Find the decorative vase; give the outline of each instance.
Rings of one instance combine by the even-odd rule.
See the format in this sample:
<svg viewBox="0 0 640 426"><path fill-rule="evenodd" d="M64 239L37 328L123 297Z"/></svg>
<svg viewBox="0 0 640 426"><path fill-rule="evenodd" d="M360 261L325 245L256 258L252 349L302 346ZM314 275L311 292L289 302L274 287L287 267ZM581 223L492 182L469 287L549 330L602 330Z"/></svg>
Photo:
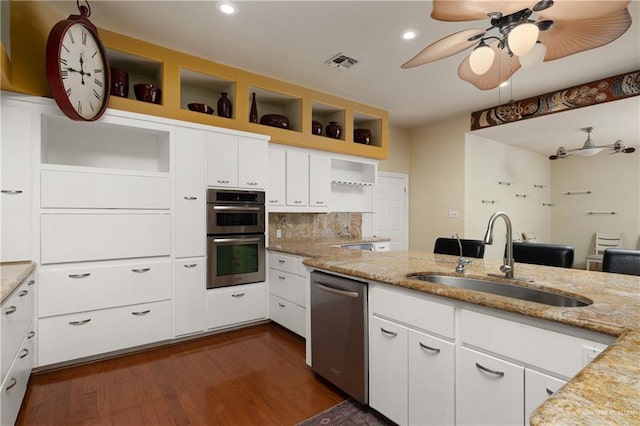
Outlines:
<svg viewBox="0 0 640 426"><path fill-rule="evenodd" d="M228 96L228 92L221 92L221 96L217 103L218 116L227 118L231 118L232 114L232 104Z"/></svg>
<svg viewBox="0 0 640 426"><path fill-rule="evenodd" d="M334 121L330 121L329 125L326 126L325 131L327 136L331 138L338 139L340 138L342 132L342 128L341 127L338 123Z"/></svg>
<svg viewBox="0 0 640 426"><path fill-rule="evenodd" d="M362 129L354 129L354 142L356 143L367 144L367 145L371 143L372 135L370 130L365 128L360 128Z"/></svg>
<svg viewBox="0 0 640 426"><path fill-rule="evenodd" d="M111 86L110 91L111 95L121 97L128 97L129 87L129 77L127 72L121 69L115 68L110 68L111 78Z"/></svg>
<svg viewBox="0 0 640 426"><path fill-rule="evenodd" d="M315 120L313 121L312 122L312 134L316 135L320 135L322 134L323 126L321 122Z"/></svg>
<svg viewBox="0 0 640 426"><path fill-rule="evenodd" d="M252 123L258 123L258 114L256 100L256 94L254 91L252 94L252 98L250 111L249 120Z"/></svg>

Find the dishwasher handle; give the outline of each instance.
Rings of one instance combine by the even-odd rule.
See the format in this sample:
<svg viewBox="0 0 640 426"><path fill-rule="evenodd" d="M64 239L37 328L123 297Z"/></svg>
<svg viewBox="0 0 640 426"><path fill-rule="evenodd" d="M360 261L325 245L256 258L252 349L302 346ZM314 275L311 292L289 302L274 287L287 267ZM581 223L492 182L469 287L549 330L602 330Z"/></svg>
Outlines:
<svg viewBox="0 0 640 426"><path fill-rule="evenodd" d="M348 291L339 289L332 287L326 283L321 282L317 281L315 283L318 288L323 291L337 295L347 297L354 298L358 298L359 296L358 292Z"/></svg>

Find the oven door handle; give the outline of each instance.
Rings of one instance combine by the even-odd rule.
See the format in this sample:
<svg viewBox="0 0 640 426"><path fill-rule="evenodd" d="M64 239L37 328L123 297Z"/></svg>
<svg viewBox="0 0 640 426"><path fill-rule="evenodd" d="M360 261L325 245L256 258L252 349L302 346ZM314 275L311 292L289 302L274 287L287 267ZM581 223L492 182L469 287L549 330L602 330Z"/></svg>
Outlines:
<svg viewBox="0 0 640 426"><path fill-rule="evenodd" d="M209 237L212 238L212 243L233 243L237 242L246 243L255 242L259 242L261 241L261 237L254 237L256 238L251 237L247 238L248 237L232 238L215 238Z"/></svg>
<svg viewBox="0 0 640 426"><path fill-rule="evenodd" d="M216 205L212 206L213 210L227 210L246 211L259 211L263 209L262 207L250 206L229 206Z"/></svg>

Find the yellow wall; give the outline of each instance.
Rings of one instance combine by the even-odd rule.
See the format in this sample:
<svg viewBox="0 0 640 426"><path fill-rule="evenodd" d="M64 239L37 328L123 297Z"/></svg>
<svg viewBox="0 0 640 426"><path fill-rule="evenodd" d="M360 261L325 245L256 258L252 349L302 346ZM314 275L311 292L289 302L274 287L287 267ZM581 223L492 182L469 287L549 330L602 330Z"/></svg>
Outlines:
<svg viewBox="0 0 640 426"><path fill-rule="evenodd" d="M378 169L381 171L410 174L410 143L408 130L390 125L389 130L388 159L379 161Z"/></svg>

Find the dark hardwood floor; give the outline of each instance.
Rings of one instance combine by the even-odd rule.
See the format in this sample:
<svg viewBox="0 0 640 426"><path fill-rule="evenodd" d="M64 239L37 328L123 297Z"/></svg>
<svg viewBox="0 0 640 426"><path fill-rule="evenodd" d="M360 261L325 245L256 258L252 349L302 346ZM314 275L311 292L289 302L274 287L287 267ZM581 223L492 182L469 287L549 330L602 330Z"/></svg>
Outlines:
<svg viewBox="0 0 640 426"><path fill-rule="evenodd" d="M274 324L269 323L111 359L32 375L18 420L16 425L290 425L294 425L346 399L343 394L316 377L305 363L303 340Z"/></svg>

